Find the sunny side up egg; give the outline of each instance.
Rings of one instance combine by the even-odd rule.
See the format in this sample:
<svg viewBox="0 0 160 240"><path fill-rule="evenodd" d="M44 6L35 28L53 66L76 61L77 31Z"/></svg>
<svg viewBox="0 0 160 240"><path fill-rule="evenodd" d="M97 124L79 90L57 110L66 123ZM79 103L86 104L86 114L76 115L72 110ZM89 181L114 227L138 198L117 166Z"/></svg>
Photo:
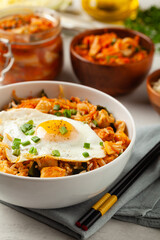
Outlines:
<svg viewBox="0 0 160 240"><path fill-rule="evenodd" d="M100 143L102 141L97 135L89 126L89 125L82 122L71 119L64 117L58 117L54 115L42 113L35 109L22 108L20 109L15 109L8 111L4 111L0 112L0 133L3 137L2 145L3 143L5 148L7 159L11 162L21 162L33 159L41 158L45 156L48 156L54 159L58 159L64 161L74 161L85 162L93 158L102 158L106 155Z"/></svg>

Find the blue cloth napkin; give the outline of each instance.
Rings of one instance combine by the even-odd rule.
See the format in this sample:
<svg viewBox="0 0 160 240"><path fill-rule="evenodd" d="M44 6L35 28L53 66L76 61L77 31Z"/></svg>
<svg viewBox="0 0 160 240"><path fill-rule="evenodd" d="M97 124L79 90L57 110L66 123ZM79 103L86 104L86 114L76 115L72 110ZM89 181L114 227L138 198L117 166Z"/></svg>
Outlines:
<svg viewBox="0 0 160 240"><path fill-rule="evenodd" d="M131 222L139 224L150 227L160 228L160 157L158 157L132 185L120 198L114 206L102 217L86 232L82 230L75 226L75 222L109 189L97 196L92 199L77 205L65 208L57 209L28 209L20 207L15 206L7 203L2 202L10 207L31 217L50 226L78 239L86 239L92 235L102 227L109 219L113 217L120 220L125 221ZM137 132L136 141L133 152L130 159L127 164L123 172L117 181L118 182L124 174L125 174L148 152L156 143L160 141L160 125L154 125L152 126L146 126L137 128ZM112 184L115 185L116 183Z"/></svg>

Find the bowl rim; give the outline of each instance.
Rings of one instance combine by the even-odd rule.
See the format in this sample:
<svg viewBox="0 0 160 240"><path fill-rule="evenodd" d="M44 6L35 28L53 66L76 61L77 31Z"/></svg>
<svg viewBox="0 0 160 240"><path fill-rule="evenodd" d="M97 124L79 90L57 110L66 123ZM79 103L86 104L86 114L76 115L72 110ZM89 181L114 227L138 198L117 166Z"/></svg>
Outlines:
<svg viewBox="0 0 160 240"><path fill-rule="evenodd" d="M147 83L147 87L148 91L149 91L158 98L160 98L160 94L155 91L151 85L152 79L154 77L155 75L155 77L159 75L159 80L160 78L160 69L158 69L152 72L152 73L148 75L146 85Z"/></svg>
<svg viewBox="0 0 160 240"><path fill-rule="evenodd" d="M128 110L121 102L117 100L113 97L101 91L94 88L83 85L76 83L60 81L53 81L43 80L41 81L32 81L26 82L16 83L5 85L0 87L1 90L6 89L11 87L24 85L24 86L32 84L34 85L41 84L46 84L61 85L66 86L64 85L72 86L76 86L80 88L81 89L87 89L96 93L101 94L104 96L106 96L120 106L126 112L130 119L133 133L133 135L130 143L126 150L119 156L115 159L109 163L101 167L88 172L86 172L82 174L78 174L62 177L53 178L53 177L48 178L44 178L34 177L33 178L24 176L19 176L6 173L0 172L0 175L11 178L24 180L27 181L27 180L32 181L39 181L43 182L50 181L60 181L64 179L68 180L76 178L80 178L87 175L87 176L92 175L96 172L94 171L98 172L103 171L103 169L108 167L109 166L115 165L117 161L121 161L121 159L122 157L127 155L127 154L133 147L135 141L136 135L136 131L135 124L134 120L132 116Z"/></svg>
<svg viewBox="0 0 160 240"><path fill-rule="evenodd" d="M109 27L105 28L97 28L89 30L84 31L80 33L73 37L73 38L70 44L70 54L77 58L79 60L86 63L93 65L104 67L118 67L129 66L133 65L133 66L138 64L141 63L145 62L145 60L151 57L153 57L154 51L155 51L155 47L153 42L149 37L142 33L128 28L120 27ZM132 33L132 34L140 36L141 38L145 40L150 44L151 48L149 54L143 59L139 61L131 63L124 64L120 64L110 63L112 64L107 63L105 64L95 63L88 60L79 55L74 49L75 42L81 37L87 36L89 34L93 34L96 32L102 32L102 33L106 31L106 34L108 30L111 31L119 31L128 33Z"/></svg>

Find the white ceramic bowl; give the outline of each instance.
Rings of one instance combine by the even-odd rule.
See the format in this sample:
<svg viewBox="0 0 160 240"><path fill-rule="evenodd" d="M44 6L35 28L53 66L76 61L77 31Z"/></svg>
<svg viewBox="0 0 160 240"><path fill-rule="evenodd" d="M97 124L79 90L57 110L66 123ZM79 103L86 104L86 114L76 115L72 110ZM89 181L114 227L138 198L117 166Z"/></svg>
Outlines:
<svg viewBox="0 0 160 240"><path fill-rule="evenodd" d="M6 86L0 87L0 109L11 100L12 90L15 90L18 97L36 96L43 88L49 97L57 97L59 92L59 83L63 86L65 96L69 98L72 96L77 96L83 99L86 98L94 104L106 106L108 111L112 112L116 119L124 120L126 122L129 136L131 142L125 152L116 159L108 164L98 169L82 174L64 177L54 178L32 178L16 176L4 173L0 173L0 199L9 203L24 207L35 208L60 208L76 204L87 200L100 193L108 187L115 181L122 171L130 157L135 139L135 125L132 117L126 108L119 102L110 96L95 89L76 84L70 83L52 81L38 81L34 82L30 82L14 84Z"/></svg>

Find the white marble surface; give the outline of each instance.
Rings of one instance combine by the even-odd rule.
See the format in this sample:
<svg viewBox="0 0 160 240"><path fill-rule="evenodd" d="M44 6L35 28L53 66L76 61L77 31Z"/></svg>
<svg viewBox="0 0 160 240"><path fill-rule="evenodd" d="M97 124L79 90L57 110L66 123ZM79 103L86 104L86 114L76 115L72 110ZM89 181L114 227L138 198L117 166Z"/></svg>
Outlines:
<svg viewBox="0 0 160 240"><path fill-rule="evenodd" d="M54 240L52 239L61 240L68 240L72 238L35 220L20 213L1 204L0 205L0 240L26 240L30 239L39 240ZM135 224L123 222L112 219L107 223L95 234L89 240L95 240L99 239L104 240L108 239L117 240L133 240L138 239L143 240L151 240L149 239L160 240L160 230L156 229L143 227ZM136 125L155 124L160 124L160 116L154 110L150 104L149 101L146 90L146 81L144 81L142 85L131 94L116 98L120 101L126 106L133 116L135 121ZM69 53L69 45L71 38L63 35L64 39L64 43L65 55L63 71L62 72L58 79L65 81L78 82L72 70L70 62ZM153 64L151 71L160 68L160 56L155 56Z"/></svg>
<svg viewBox="0 0 160 240"><path fill-rule="evenodd" d="M30 239L39 240L54 240L52 239L61 240L72 240L72 238L35 220L12 209L1 204L0 205L0 240L26 240ZM160 230L146 227L130 223L119 221L112 219L107 223L95 234L89 240L104 240L108 239L117 240L133 240L137 239L144 240L152 240L150 239L159 240L160 238ZM149 101L146 90L146 81L138 88L132 94L116 98L120 101L126 106L133 116L135 121L136 125L160 124L160 116L154 110L150 104ZM69 45L71 38L66 36L65 35L64 40L65 58L63 71L58 79L65 81L78 82L71 68L69 54ZM153 64L151 71L160 68L160 56L155 56Z"/></svg>

